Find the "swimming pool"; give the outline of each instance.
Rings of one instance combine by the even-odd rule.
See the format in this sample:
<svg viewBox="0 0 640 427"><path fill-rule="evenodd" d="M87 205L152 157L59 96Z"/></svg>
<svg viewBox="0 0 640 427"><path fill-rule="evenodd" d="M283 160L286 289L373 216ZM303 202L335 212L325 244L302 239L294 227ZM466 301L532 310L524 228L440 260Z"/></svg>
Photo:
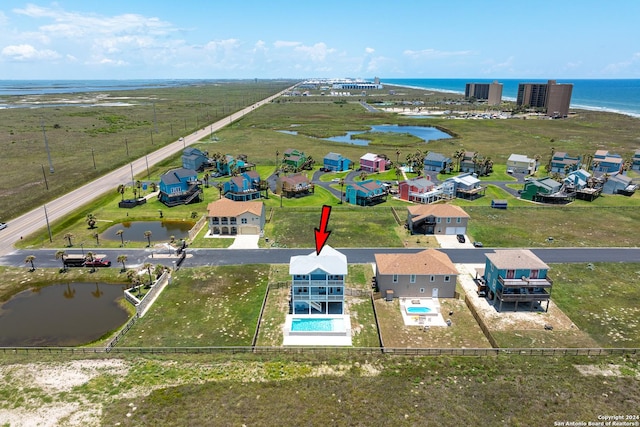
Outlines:
<svg viewBox="0 0 640 427"><path fill-rule="evenodd" d="M291 332L345 332L346 330L344 320L343 318L312 318L291 318Z"/></svg>
<svg viewBox="0 0 640 427"><path fill-rule="evenodd" d="M410 306L405 308L407 309L406 310L407 314L427 314L431 312L432 310L428 307L420 306L416 306L414 307Z"/></svg>

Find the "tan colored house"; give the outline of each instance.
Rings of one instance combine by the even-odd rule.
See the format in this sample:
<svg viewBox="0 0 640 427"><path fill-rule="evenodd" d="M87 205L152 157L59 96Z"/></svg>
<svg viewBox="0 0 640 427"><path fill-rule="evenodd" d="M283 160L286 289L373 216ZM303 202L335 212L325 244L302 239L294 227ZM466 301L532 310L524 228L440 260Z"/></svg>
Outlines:
<svg viewBox="0 0 640 427"><path fill-rule="evenodd" d="M466 230L468 222L469 216L463 209L457 206L449 204L429 204L425 205L408 206L408 215L407 224L408 228L412 234L440 234L445 235L466 234Z"/></svg>
<svg viewBox="0 0 640 427"><path fill-rule="evenodd" d="M287 176L279 176L276 182L276 194L282 195L287 198L304 196L314 193L314 184L311 183L308 177L305 174L297 173Z"/></svg>
<svg viewBox="0 0 640 427"><path fill-rule="evenodd" d="M384 297L405 298L454 298L458 272L448 256L444 253L434 249L428 249L417 253L375 254L377 287Z"/></svg>
<svg viewBox="0 0 640 427"><path fill-rule="evenodd" d="M263 231L266 217L264 204L260 201L234 201L226 198L222 198L208 204L208 217L209 229L211 234L231 235L242 234L249 234L258 235Z"/></svg>

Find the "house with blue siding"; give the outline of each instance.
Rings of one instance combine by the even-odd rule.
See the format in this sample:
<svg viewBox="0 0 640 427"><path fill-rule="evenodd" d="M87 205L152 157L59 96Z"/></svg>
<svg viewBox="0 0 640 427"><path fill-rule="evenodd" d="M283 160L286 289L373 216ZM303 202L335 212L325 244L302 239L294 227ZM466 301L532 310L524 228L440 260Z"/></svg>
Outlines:
<svg viewBox="0 0 640 427"><path fill-rule="evenodd" d="M330 171L337 172L341 172L349 170L352 163L351 160L343 157L338 153L330 152L325 156L323 160L323 164L324 168Z"/></svg>
<svg viewBox="0 0 640 427"><path fill-rule="evenodd" d="M210 165L210 161L207 153L193 147L188 147L183 150L182 159L182 167L185 169L197 170L202 170L206 167Z"/></svg>
<svg viewBox="0 0 640 427"><path fill-rule="evenodd" d="M609 174L621 171L623 164L623 160L621 156L617 154L612 154L605 150L597 150L593 158L592 165L592 170L595 172L609 173Z"/></svg>
<svg viewBox="0 0 640 427"><path fill-rule="evenodd" d="M224 176L232 175L235 173L242 173L247 171L255 167L255 164L247 162L244 158L234 158L231 154L227 154L216 160L216 168L217 172Z"/></svg>
<svg viewBox="0 0 640 427"><path fill-rule="evenodd" d="M640 149L639 149L637 150L636 150L633 156L632 161L631 169L640 171Z"/></svg>
<svg viewBox="0 0 640 427"><path fill-rule="evenodd" d="M197 202L201 202L201 197L202 191L200 187L200 182L197 177L197 172L191 169L177 168L167 172L160 177L159 192L159 200L169 207Z"/></svg>
<svg viewBox="0 0 640 427"><path fill-rule="evenodd" d="M629 177L620 173L614 173L613 175L607 176L602 188L602 192L606 194L621 194L629 196L633 195L637 189L637 185L633 184L632 179Z"/></svg>
<svg viewBox="0 0 640 427"><path fill-rule="evenodd" d="M486 188L481 186L481 181L471 173L463 173L456 176L446 179L441 187L444 193L448 198L452 198L456 197L468 199L475 199L485 195Z"/></svg>
<svg viewBox="0 0 640 427"><path fill-rule="evenodd" d="M565 152L555 152L552 157L550 165L550 173L558 173L564 175L570 172L575 171L580 167L581 161L581 157L579 156L574 157L570 156Z"/></svg>
<svg viewBox="0 0 640 427"><path fill-rule="evenodd" d="M257 199L261 197L260 188L260 175L255 171L249 171L233 177L228 181L224 183L223 189L225 197L234 201L248 201Z"/></svg>
<svg viewBox="0 0 640 427"><path fill-rule="evenodd" d="M565 187L568 191L574 191L581 190L587 187L592 175L584 169L580 169L569 172L563 180Z"/></svg>
<svg viewBox="0 0 640 427"><path fill-rule="evenodd" d="M442 154L430 151L424 158L424 171L432 171L439 172L449 170L452 166L452 159Z"/></svg>
<svg viewBox="0 0 640 427"><path fill-rule="evenodd" d="M493 302L494 307L499 303L497 310L502 311L503 303L512 304L515 312L520 303L528 303L530 310L542 307L542 303L546 301L546 312L548 308L553 282L548 276L549 266L542 261L528 249L510 249L508 250L496 250L492 253L485 253L486 259L484 274L487 290L487 298Z"/></svg>
<svg viewBox="0 0 640 427"><path fill-rule="evenodd" d="M362 206L370 206L385 202L387 197L387 190L381 181L370 179L358 183L354 182L349 184L346 186L345 197L346 202L352 204Z"/></svg>

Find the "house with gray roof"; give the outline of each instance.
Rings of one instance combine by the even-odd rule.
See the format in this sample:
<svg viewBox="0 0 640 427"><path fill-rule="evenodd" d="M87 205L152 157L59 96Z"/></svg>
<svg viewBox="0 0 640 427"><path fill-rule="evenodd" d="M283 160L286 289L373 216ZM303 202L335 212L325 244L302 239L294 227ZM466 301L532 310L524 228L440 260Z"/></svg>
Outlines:
<svg viewBox="0 0 640 427"><path fill-rule="evenodd" d="M431 171L440 172L444 170L450 169L452 166L452 159L442 154L430 151L424 158L424 171Z"/></svg>
<svg viewBox="0 0 640 427"><path fill-rule="evenodd" d="M637 190L637 185L633 183L631 178L625 175L619 173L615 173L607 177L602 188L602 192L606 194L621 194L625 195L630 196Z"/></svg>

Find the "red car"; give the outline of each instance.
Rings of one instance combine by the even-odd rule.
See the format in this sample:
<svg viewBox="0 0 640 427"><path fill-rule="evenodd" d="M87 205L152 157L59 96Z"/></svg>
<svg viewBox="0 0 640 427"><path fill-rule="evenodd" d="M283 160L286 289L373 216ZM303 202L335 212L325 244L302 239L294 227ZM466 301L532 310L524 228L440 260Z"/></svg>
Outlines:
<svg viewBox="0 0 640 427"><path fill-rule="evenodd" d="M85 261L83 265L86 267L110 267L111 265L111 261L106 260L102 259L95 259L91 261L89 260Z"/></svg>

